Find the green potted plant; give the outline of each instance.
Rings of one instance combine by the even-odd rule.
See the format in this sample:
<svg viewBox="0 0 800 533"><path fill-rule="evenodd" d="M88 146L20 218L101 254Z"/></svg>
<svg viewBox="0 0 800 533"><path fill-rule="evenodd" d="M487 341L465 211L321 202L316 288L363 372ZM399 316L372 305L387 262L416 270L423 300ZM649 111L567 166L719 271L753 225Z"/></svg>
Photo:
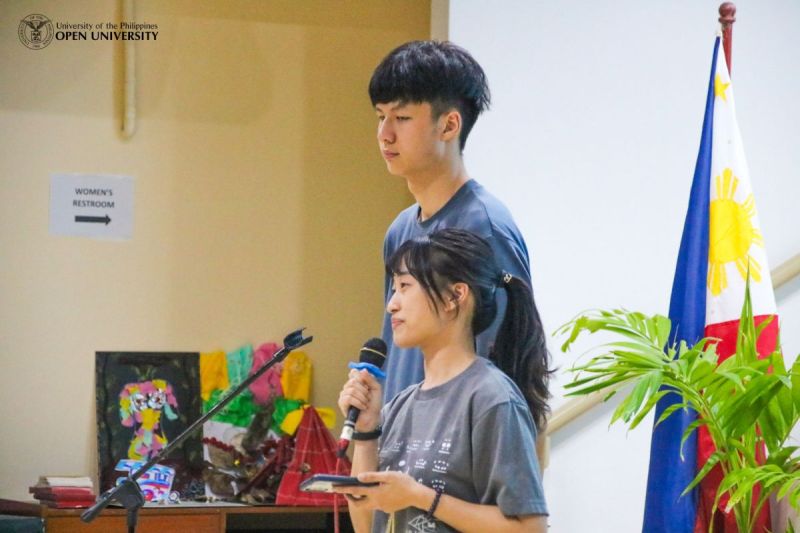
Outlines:
<svg viewBox="0 0 800 533"><path fill-rule="evenodd" d="M716 496L715 508L724 493L729 495L726 511L733 510L739 532L752 531L759 512L772 493L779 498L787 497L795 509L800 499L800 459L797 446L789 445L790 432L800 417L800 358L787 370L780 349L759 360L755 343L766 323L755 326L748 285L745 296L735 354L718 364L715 339L704 338L691 347L682 342L677 346L669 344L671 324L667 317L620 310L586 312L558 329L556 335L569 335L561 348L566 352L580 335L604 332L613 334L617 339L594 350L588 362L573 366L574 380L566 386L569 396L585 395L597 391L609 391L606 400L624 388L626 394L612 415L611 423L622 419L632 430L653 410L659 399L668 394L677 395L677 402L663 411L656 423L660 423L679 409L693 408L700 416L686 430L683 439L702 425L708 429L716 450L683 493L685 494L698 484L716 464L720 466L724 476ZM760 463L755 450L766 446L767 460ZM762 489L754 494L753 489L759 484Z"/></svg>

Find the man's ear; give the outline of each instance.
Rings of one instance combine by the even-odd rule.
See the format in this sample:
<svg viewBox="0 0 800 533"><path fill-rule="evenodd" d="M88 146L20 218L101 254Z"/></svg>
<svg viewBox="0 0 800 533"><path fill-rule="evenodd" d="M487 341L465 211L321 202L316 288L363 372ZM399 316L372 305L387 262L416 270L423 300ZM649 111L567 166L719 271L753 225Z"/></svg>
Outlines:
<svg viewBox="0 0 800 533"><path fill-rule="evenodd" d="M443 123L443 128L441 136L443 141L449 141L453 139L458 139L462 126L462 118L459 112L456 109L452 109L441 116Z"/></svg>

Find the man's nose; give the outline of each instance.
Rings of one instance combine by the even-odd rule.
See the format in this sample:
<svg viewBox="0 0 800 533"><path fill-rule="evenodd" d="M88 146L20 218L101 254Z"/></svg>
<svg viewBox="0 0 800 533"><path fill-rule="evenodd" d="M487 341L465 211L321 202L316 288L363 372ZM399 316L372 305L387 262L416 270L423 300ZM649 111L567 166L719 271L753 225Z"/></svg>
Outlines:
<svg viewBox="0 0 800 533"><path fill-rule="evenodd" d="M394 140L394 134L393 129L388 119L384 119L384 120L380 122L378 127L377 136L379 142L384 143L391 144Z"/></svg>

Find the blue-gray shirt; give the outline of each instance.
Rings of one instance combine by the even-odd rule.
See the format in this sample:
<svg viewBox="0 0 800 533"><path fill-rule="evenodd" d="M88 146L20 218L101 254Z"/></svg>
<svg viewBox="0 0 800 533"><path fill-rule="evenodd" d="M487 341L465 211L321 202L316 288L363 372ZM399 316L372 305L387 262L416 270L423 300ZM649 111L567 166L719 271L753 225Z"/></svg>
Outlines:
<svg viewBox="0 0 800 533"><path fill-rule="evenodd" d="M415 204L402 211L388 229L384 242L384 264L405 240L446 228L456 228L470 231L487 240L491 246L500 269L530 283L530 271L527 247L508 209L477 182L470 180L462 186L446 204L426 221L419 222L419 205ZM386 312L383 321L382 336L388 348L385 366L387 377L384 387L384 400L388 400L410 385L418 383L423 379L423 360L419 349L400 349L392 343L391 316ZM477 353L484 357L488 356L506 308L506 292L497 290L498 314L492 325L477 338ZM392 279L387 274L385 282L385 303L392 295Z"/></svg>

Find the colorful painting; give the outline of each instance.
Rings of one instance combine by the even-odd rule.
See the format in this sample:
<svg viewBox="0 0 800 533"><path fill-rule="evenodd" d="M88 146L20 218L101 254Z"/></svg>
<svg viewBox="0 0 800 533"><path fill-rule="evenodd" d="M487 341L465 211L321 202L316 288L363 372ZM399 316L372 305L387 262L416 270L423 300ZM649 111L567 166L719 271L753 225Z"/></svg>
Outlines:
<svg viewBox="0 0 800 533"><path fill-rule="evenodd" d="M199 353L97 352L96 357L96 387L100 488L104 491L114 486L117 478L128 473L115 470L122 460L146 461L157 456L170 442L201 416ZM202 431L198 430L167 456L160 460L159 464L176 470L172 489L184 500L190 500L205 493L202 479L203 459L201 439Z"/></svg>

